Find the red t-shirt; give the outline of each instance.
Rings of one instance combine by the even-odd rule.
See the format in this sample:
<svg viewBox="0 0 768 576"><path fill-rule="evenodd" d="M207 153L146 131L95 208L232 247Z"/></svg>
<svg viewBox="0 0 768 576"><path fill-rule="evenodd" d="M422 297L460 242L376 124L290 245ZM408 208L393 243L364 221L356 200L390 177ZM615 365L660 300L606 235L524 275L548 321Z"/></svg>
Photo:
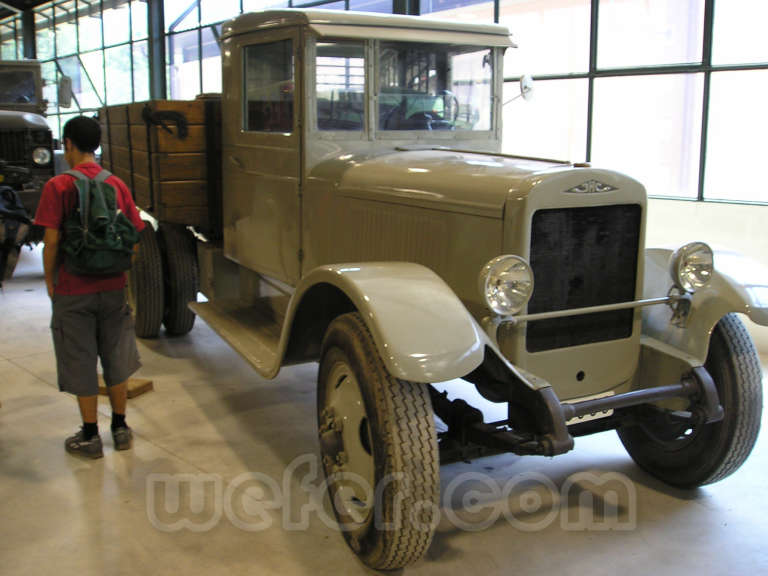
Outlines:
<svg viewBox="0 0 768 576"><path fill-rule="evenodd" d="M75 178L67 174L61 174L51 179L45 184L33 223L43 227L60 230L63 220L77 205L77 189L74 183ZM125 273L109 276L81 276L70 273L66 267L66 259L59 267L55 288L55 294L69 295L84 294L123 289L125 285ZM122 211L140 232L145 226L140 217L129 190L122 180L113 175L105 180L115 188L118 209ZM92 179L96 177L102 169L100 165L90 162L77 165L75 169Z"/></svg>

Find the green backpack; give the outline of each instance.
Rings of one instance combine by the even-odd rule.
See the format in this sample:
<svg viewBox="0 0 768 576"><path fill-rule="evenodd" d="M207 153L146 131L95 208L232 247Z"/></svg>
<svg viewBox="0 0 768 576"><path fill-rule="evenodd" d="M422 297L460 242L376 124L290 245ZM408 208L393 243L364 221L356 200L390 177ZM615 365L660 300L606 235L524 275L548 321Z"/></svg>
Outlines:
<svg viewBox="0 0 768 576"><path fill-rule="evenodd" d="M64 172L76 178L74 183L78 193L78 205L64 221L63 228L62 248L67 268L72 274L100 276L115 275L131 268L132 249L139 240L139 233L124 213L117 208L116 189L104 181L112 175L104 169L92 180L80 172L75 170Z"/></svg>

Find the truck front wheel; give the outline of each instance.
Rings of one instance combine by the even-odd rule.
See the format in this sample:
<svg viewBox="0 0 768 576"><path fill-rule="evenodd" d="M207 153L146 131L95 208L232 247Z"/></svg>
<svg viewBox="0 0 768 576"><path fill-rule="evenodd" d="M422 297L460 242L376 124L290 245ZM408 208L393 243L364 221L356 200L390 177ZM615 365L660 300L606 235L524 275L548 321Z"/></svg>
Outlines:
<svg viewBox="0 0 768 576"><path fill-rule="evenodd" d="M401 568L419 559L429 547L439 512L439 460L432 406L427 385L396 379L387 372L367 327L358 312L342 315L331 323L323 341L318 382L318 416L321 450L331 504L346 541L363 562L372 568L383 570Z"/></svg>
<svg viewBox="0 0 768 576"><path fill-rule="evenodd" d="M690 488L719 481L736 471L750 454L759 433L762 409L762 381L761 368L755 348L745 327L736 315L730 314L720 320L712 334L708 356L705 366L715 383L724 412L723 420L710 424L670 423L662 426L642 423L635 426L619 429L620 438L629 453L639 466L654 476L671 485Z"/></svg>

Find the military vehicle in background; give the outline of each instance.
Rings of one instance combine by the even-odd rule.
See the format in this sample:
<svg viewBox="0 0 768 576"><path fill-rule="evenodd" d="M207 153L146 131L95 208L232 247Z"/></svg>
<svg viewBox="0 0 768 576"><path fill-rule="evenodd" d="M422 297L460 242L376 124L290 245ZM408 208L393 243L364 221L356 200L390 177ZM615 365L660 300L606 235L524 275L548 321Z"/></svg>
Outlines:
<svg viewBox="0 0 768 576"><path fill-rule="evenodd" d="M53 137L49 126L44 116L47 101L43 100L41 67L38 61L22 60L18 61L0 61L0 157L6 172L15 174L13 178L0 173L0 185L13 190L29 216L34 216L44 184L54 173ZM43 231L32 225L23 238L18 238L12 243L6 238L1 247L7 263L4 273L0 270L0 282L11 275L22 243L39 241ZM23 178L18 177L18 173L25 173Z"/></svg>

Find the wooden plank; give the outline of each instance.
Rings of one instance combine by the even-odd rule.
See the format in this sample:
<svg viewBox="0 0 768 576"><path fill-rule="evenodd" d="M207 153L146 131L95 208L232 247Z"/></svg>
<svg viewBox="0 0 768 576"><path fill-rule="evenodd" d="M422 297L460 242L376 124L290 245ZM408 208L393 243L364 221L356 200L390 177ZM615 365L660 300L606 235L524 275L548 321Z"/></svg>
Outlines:
<svg viewBox="0 0 768 576"><path fill-rule="evenodd" d="M128 120L127 112L129 105L115 105L106 107L106 114L108 118L108 122L110 126L114 124L127 124Z"/></svg>
<svg viewBox="0 0 768 576"><path fill-rule="evenodd" d="M127 397L130 399L153 390L153 380L142 378L129 378L126 385L127 391ZM99 395L108 396L108 391L102 376L99 374Z"/></svg>
<svg viewBox="0 0 768 576"><path fill-rule="evenodd" d="M191 181L160 182L160 193L157 199L158 203L162 204L168 207L195 206L207 206L207 183L204 181L195 180Z"/></svg>
<svg viewBox="0 0 768 576"><path fill-rule="evenodd" d="M172 111L182 113L186 118L188 124L192 125L196 124L203 125L205 122L205 117L204 102L199 100L183 101L185 100L153 100L130 105L129 110L130 123L133 125L144 125L143 110L147 104L152 110L161 111Z"/></svg>
<svg viewBox="0 0 768 576"><path fill-rule="evenodd" d="M113 146L110 152L113 170L113 172L118 169L124 170L130 173L131 167L131 163L130 150L126 147ZM130 183L130 179L126 181Z"/></svg>
<svg viewBox="0 0 768 576"><path fill-rule="evenodd" d="M134 175L134 187L135 201L138 207L148 212L154 216L154 209L150 207L151 205L151 201L149 185L149 179L136 173Z"/></svg>
<svg viewBox="0 0 768 576"><path fill-rule="evenodd" d="M153 179L157 181L206 180L206 156L202 151L193 153L152 153L152 165ZM134 170L145 177L149 177L149 154L145 151L135 150L133 154Z"/></svg>
<svg viewBox="0 0 768 576"><path fill-rule="evenodd" d="M161 205L158 213L157 218L164 222L174 223L189 226L194 226L206 230L210 228L208 208L205 206L179 206L169 207Z"/></svg>
<svg viewBox="0 0 768 576"><path fill-rule="evenodd" d="M112 147L122 147L129 148L128 127L126 124L111 124L109 128L109 141Z"/></svg>

